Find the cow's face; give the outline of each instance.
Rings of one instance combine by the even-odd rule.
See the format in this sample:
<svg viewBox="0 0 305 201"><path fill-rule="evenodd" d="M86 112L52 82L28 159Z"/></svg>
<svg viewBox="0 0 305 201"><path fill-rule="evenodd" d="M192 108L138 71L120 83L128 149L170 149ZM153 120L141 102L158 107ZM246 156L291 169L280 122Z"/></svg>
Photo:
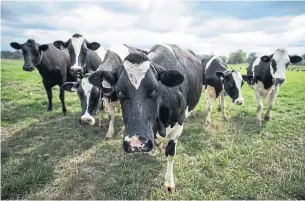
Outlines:
<svg viewBox="0 0 305 201"><path fill-rule="evenodd" d="M261 61L265 62L266 63L270 63L270 72L272 76L275 80L276 84L283 84L285 81L285 74L289 63L296 63L302 60L302 58L298 56L291 56L283 49L277 49L275 53L269 56L266 55L261 57Z"/></svg>
<svg viewBox="0 0 305 201"><path fill-rule="evenodd" d="M126 152L149 152L155 145L153 128L156 122L156 118L158 117L159 106L161 101L161 88L166 86L171 87L176 86L182 83L185 77L179 72L175 70L166 70L162 67L154 63L150 62L146 55L137 53L131 53L126 57L122 66L111 72L107 71L93 73L89 78L90 82L100 86L103 79L110 83L115 89L121 104L123 119L125 126L125 132L123 142L123 147Z"/></svg>
<svg viewBox="0 0 305 201"><path fill-rule="evenodd" d="M17 50L22 50L23 55L24 57L24 61L23 70L26 71L33 71L37 65L41 62L43 51L45 51L48 49L48 45L40 45L33 40L31 39L29 39L26 43L22 44L15 42L10 43L11 47Z"/></svg>
<svg viewBox="0 0 305 201"><path fill-rule="evenodd" d="M60 49L64 49L67 48L69 52L71 64L70 73L75 76L80 77L82 77L85 70L86 61L87 53L88 49L95 50L97 50L100 46L100 44L96 42L89 43L84 37L78 34L74 34L71 39L70 39L66 42L60 41L56 41L53 43L56 47Z"/></svg>
<svg viewBox="0 0 305 201"><path fill-rule="evenodd" d="M216 71L216 76L220 79L223 85L224 91L225 91L227 95L231 97L234 104L241 105L244 103L244 100L242 96L242 92L241 89L244 83L244 79L251 79L252 75L244 75L242 76L239 71L235 70L231 70L233 71L217 72Z"/></svg>
<svg viewBox="0 0 305 201"><path fill-rule="evenodd" d="M84 78L83 78L78 82L66 82L62 87L63 89L68 91L73 92L77 91L81 104L82 111L81 112L81 116L79 120L80 125L94 125L95 121L94 117L99 111L100 106L101 108L101 93L98 87L95 86L91 84L88 80L87 73Z"/></svg>

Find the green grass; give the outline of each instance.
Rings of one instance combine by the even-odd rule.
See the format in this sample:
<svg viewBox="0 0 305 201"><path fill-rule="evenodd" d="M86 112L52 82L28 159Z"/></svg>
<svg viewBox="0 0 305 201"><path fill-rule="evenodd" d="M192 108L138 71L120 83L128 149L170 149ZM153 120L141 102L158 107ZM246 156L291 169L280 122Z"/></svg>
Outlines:
<svg viewBox="0 0 305 201"><path fill-rule="evenodd" d="M223 122L214 100L212 115L213 124L207 128L204 124L206 115L204 93L195 110L185 124L185 128L179 142L174 168L177 188L177 192L173 195L164 192L162 184L166 167L166 160L164 154L152 158L146 154L125 154L122 149L123 122L119 113L115 126L117 133L113 141L105 141L106 127L102 131L97 125L85 128L78 124L80 105L76 94L66 92L67 117L62 115L58 96L59 90L57 86L53 90L53 112L47 112L47 97L37 70L31 73L22 71L22 61L11 61L3 60L1 68L1 94L2 98L1 107L1 185L1 199L305 199L305 164L304 155L305 109L305 72L287 71L287 82L281 89L273 111L274 119L261 127L256 126L256 102L253 90L247 84L243 85L244 106L234 106L226 96L226 110L229 118L229 122ZM246 65L242 65L242 72L245 72ZM240 65L230 66L239 69ZM266 112L266 99L263 106Z"/></svg>

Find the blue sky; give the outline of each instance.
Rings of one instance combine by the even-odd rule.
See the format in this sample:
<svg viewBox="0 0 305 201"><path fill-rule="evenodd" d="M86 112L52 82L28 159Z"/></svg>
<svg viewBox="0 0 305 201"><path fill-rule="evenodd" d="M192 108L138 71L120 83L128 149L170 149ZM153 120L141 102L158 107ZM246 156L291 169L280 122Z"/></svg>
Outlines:
<svg viewBox="0 0 305 201"><path fill-rule="evenodd" d="M236 1L232 2L184 1L123 0L114 2L60 1L40 2L8 1L2 2L1 11L1 50L13 50L8 44L13 41L22 43L31 37L41 44L50 43L56 40L68 40L75 32L83 35L90 41L96 41L106 48L112 45L124 43L148 49L154 44L161 42L174 43L202 54L212 53L220 55L227 55L231 52L242 48L245 52L269 53L274 51L279 47L287 49L289 53L298 54L305 53L305 2L277 2L273 1L265 2L246 2Z"/></svg>

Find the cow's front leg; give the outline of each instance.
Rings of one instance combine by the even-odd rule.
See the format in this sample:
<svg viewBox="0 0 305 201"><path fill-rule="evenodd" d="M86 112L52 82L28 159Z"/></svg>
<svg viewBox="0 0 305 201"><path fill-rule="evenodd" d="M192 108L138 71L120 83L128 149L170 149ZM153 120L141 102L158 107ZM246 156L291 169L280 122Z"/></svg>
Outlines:
<svg viewBox="0 0 305 201"><path fill-rule="evenodd" d="M220 94L220 98L219 96L220 100L220 106L222 114L222 116L223 120L227 121L228 120L225 110L225 103L224 92L223 90Z"/></svg>
<svg viewBox="0 0 305 201"><path fill-rule="evenodd" d="M179 136L180 136L183 130L183 124L181 125L177 124L175 127L175 128L169 135L169 141L166 147L165 154L167 158L167 168L165 176L164 187L165 185L165 190L170 192L173 193L175 192L175 188L174 177L173 168L174 158L176 154L176 148Z"/></svg>
<svg viewBox="0 0 305 201"><path fill-rule="evenodd" d="M268 101L268 108L265 116L265 120L270 120L271 118L271 111L277 97L279 91L279 87L276 87L271 93L269 96Z"/></svg>
<svg viewBox="0 0 305 201"><path fill-rule="evenodd" d="M113 137L114 131L114 127L115 113L113 104L111 104L107 98L105 100L104 98L105 104L105 108L106 106L109 116L109 126L108 131L106 135L106 139L112 139Z"/></svg>
<svg viewBox="0 0 305 201"><path fill-rule="evenodd" d="M211 121L211 116L212 106L210 94L208 90L206 88L205 93L207 108L207 116L205 124L208 125Z"/></svg>
<svg viewBox="0 0 305 201"><path fill-rule="evenodd" d="M255 90L256 99L258 104L257 109L257 121L259 125L262 125L261 113L263 108L263 104L261 99L260 96L259 91L257 90Z"/></svg>

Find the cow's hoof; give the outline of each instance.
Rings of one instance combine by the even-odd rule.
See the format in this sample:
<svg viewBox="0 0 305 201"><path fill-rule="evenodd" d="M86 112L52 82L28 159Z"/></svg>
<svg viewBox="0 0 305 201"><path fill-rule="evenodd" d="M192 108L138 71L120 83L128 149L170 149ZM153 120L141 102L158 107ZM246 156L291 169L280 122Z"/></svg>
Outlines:
<svg viewBox="0 0 305 201"><path fill-rule="evenodd" d="M113 138L113 132L107 132L106 136L106 140L109 140Z"/></svg>
<svg viewBox="0 0 305 201"><path fill-rule="evenodd" d="M49 112L53 111L53 109L48 109L48 113Z"/></svg>
<svg viewBox="0 0 305 201"><path fill-rule="evenodd" d="M164 186L164 188L165 192L169 192L169 193L173 194L177 191L176 190L175 186L169 186L168 185Z"/></svg>
<svg viewBox="0 0 305 201"><path fill-rule="evenodd" d="M67 115L67 111L63 111L63 115L66 116Z"/></svg>
<svg viewBox="0 0 305 201"><path fill-rule="evenodd" d="M218 107L217 111L218 110L219 113L221 111L221 107Z"/></svg>
<svg viewBox="0 0 305 201"><path fill-rule="evenodd" d="M272 119L271 116L265 116L264 120L267 121L271 120Z"/></svg>

